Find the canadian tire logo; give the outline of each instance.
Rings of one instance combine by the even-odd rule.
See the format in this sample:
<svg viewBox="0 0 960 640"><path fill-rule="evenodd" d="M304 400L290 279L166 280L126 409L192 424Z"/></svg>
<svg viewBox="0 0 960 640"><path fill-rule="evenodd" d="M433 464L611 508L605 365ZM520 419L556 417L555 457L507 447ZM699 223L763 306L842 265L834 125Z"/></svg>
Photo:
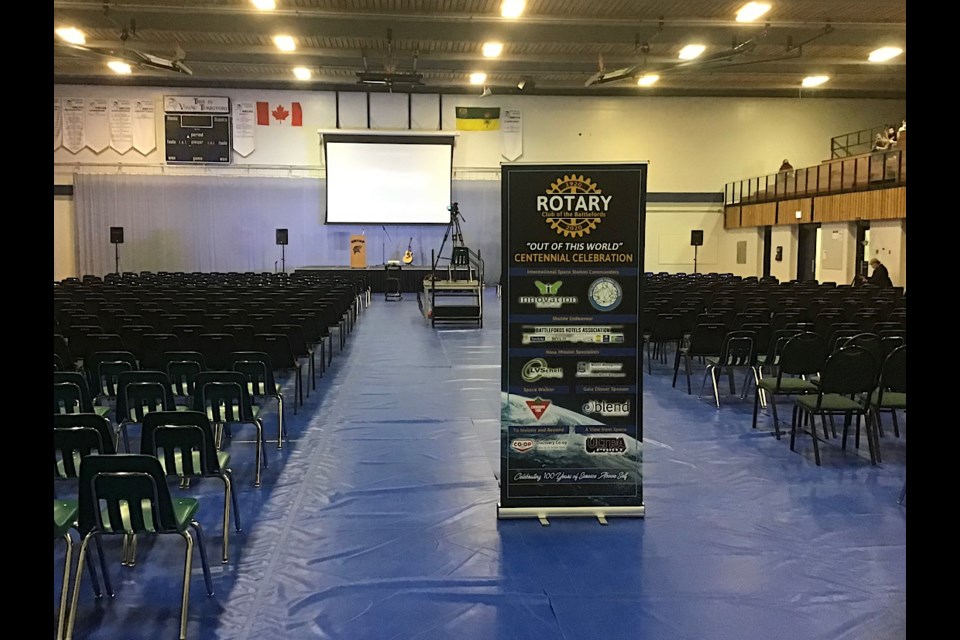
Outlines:
<svg viewBox="0 0 960 640"><path fill-rule="evenodd" d="M538 397L534 399L525 401L527 405L537 420L539 420L551 404L551 400L545 400Z"/></svg>

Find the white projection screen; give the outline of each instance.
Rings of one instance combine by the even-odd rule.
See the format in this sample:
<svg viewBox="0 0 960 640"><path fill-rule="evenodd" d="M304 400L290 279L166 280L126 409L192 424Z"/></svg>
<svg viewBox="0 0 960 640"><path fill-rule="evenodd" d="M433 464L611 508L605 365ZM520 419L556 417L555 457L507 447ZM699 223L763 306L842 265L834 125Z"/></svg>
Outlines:
<svg viewBox="0 0 960 640"><path fill-rule="evenodd" d="M323 133L323 142L326 173L326 224L447 224L450 220L449 206L451 202L453 135L355 134Z"/></svg>

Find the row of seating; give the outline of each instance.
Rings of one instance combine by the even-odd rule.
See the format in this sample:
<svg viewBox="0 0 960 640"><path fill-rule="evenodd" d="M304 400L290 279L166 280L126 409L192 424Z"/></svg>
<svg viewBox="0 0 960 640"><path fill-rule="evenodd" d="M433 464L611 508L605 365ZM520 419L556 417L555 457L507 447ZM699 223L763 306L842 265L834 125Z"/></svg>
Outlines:
<svg viewBox="0 0 960 640"><path fill-rule="evenodd" d="M134 564L137 535L176 534L186 542L179 637L185 638L194 543L198 546L208 594L214 593L198 516L200 501L170 493L169 479L188 489L192 480L215 477L224 483L222 562L229 561L229 513L233 510L235 531L242 531L238 501L232 478L230 453L223 447L235 423L251 423L257 428L254 485L261 485L261 465L267 468L261 410L272 397L277 400L279 448L285 435L282 387L273 376L291 361L265 345L272 339L293 351L290 332L282 324L296 325L309 349L321 349L321 373L333 356L331 328L338 330L341 350L361 311L366 290L362 280L278 277L274 274L139 274L101 278L84 277L55 283L55 337L54 424L55 480L68 481L78 494L54 500L54 536L67 544L56 637L72 637L85 563L96 597L114 594L99 538L104 535L123 536L122 564ZM70 530L79 529L81 541L71 602L67 602L73 546ZM104 589L88 556L91 541L97 546ZM127 427L140 423L140 446L132 453ZM226 324L246 324L254 330L225 333ZM263 309L257 327L247 323L251 309ZM180 323L184 308L202 311L189 317L197 323ZM294 392L303 394L298 375L294 377ZM297 374L305 359L294 358ZM128 454L117 453L121 441ZM324 353L325 337L332 347ZM216 324L226 315L230 323Z"/></svg>

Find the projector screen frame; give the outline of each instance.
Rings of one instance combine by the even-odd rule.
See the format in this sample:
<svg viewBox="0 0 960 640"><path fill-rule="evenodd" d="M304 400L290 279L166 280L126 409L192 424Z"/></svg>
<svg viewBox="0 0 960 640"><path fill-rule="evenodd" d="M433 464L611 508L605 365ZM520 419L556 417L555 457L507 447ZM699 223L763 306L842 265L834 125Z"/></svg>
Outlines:
<svg viewBox="0 0 960 640"><path fill-rule="evenodd" d="M416 145L427 145L450 144L450 191L452 199L453 185L453 156L459 132L453 131L369 130L355 130L335 129L333 130L319 130L321 158L324 181L324 225L353 225L407 226L414 225L437 226L449 224L449 218L443 221L431 222L402 222L369 220L359 221L329 221L329 184L327 172L327 143L391 144Z"/></svg>

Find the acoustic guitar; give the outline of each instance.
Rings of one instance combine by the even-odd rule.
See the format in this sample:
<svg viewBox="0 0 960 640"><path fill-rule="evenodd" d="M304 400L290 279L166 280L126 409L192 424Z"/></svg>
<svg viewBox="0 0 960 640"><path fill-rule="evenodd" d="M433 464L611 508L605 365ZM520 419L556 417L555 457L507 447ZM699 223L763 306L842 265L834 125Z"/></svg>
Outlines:
<svg viewBox="0 0 960 640"><path fill-rule="evenodd" d="M412 240L412 236L409 243L408 248L405 252L402 260L404 264L409 265L413 263Z"/></svg>

